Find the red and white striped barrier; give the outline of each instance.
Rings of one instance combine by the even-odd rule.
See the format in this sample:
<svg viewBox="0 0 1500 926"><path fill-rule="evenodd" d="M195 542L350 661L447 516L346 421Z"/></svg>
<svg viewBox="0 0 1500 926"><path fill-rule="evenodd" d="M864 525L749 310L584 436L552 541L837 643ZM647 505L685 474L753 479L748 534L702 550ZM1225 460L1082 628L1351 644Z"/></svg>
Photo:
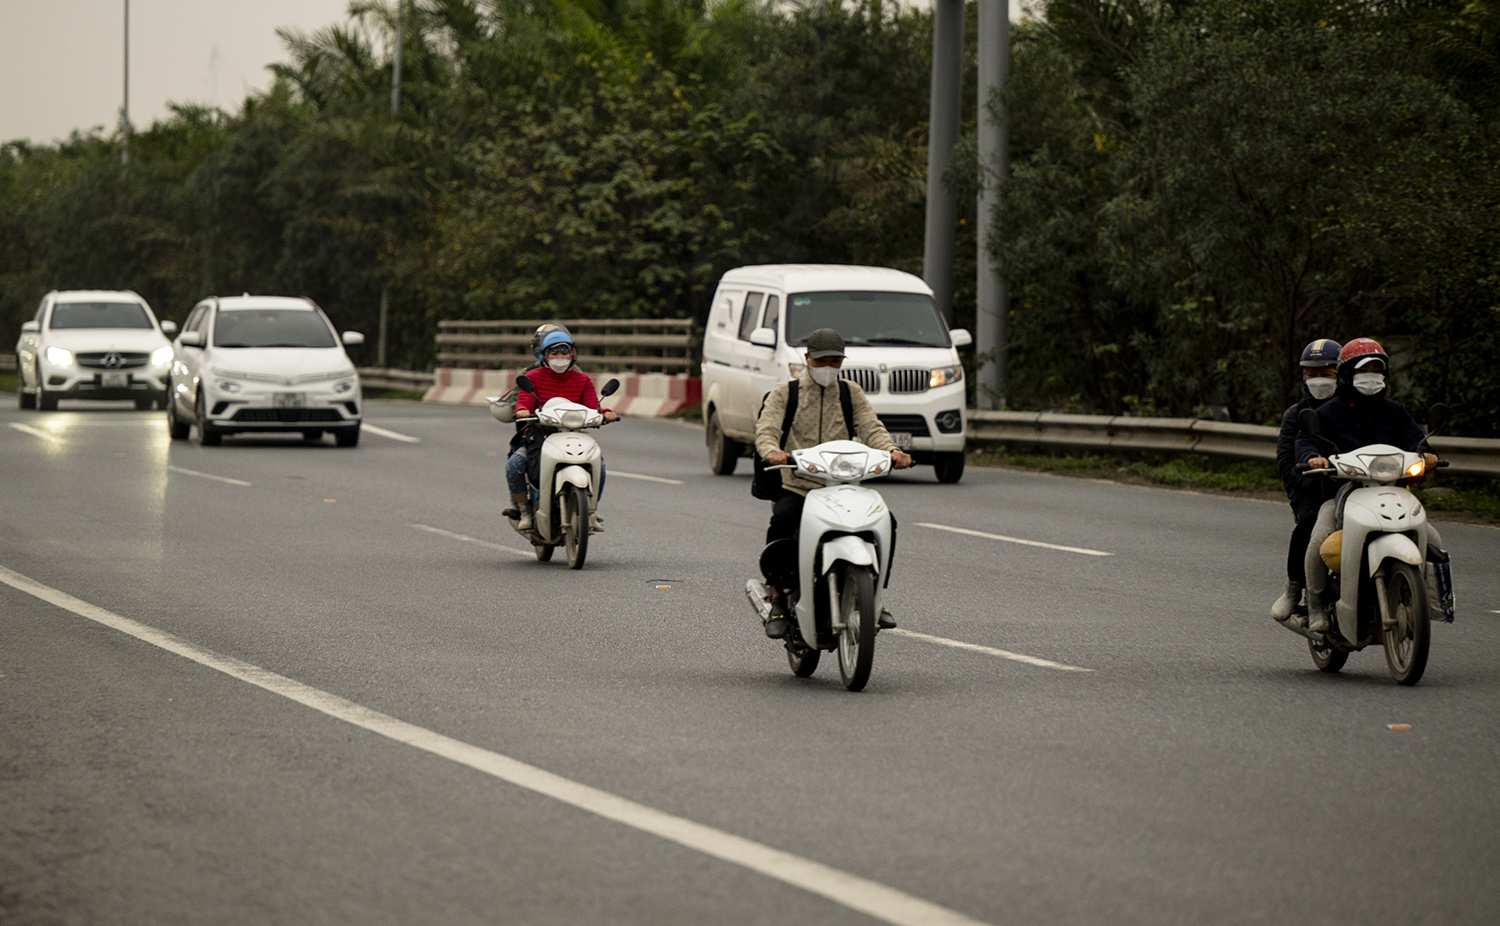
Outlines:
<svg viewBox="0 0 1500 926"><path fill-rule="evenodd" d="M659 373L638 374L630 373L598 373L591 375L597 390L612 377L620 380L620 388L614 395L602 400L602 405L625 415L644 417L662 417L701 403L701 378ZM423 401L444 404L469 405L486 405L485 397L504 394L514 386L517 371L508 371L441 368L434 371L434 383L423 396Z"/></svg>

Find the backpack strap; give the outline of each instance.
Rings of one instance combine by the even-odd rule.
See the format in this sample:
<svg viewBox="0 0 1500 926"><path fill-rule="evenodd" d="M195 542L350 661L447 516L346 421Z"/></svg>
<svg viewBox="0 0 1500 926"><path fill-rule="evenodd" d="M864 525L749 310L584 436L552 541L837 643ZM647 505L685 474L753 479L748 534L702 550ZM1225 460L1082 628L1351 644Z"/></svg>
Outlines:
<svg viewBox="0 0 1500 926"><path fill-rule="evenodd" d="M797 409L799 390L799 380L790 380L783 422L779 448L785 451L785 445L790 432Z"/></svg>
<svg viewBox="0 0 1500 926"><path fill-rule="evenodd" d="M848 380L841 378L839 380L841 409L843 414L847 432L851 440L857 439L854 423L854 416L852 408L852 398Z"/></svg>

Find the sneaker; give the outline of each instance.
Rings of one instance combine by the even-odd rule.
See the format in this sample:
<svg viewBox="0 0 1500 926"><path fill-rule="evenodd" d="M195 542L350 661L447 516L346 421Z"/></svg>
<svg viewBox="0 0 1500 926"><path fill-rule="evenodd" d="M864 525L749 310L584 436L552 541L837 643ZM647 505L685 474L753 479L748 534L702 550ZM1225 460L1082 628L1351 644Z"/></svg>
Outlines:
<svg viewBox="0 0 1500 926"><path fill-rule="evenodd" d="M883 606L877 620L877 625L878 629L893 629L898 626L896 621L892 614L886 609Z"/></svg>
<svg viewBox="0 0 1500 926"><path fill-rule="evenodd" d="M1294 613L1303 593L1303 584L1288 580L1284 593L1271 606L1271 615L1277 622L1284 622Z"/></svg>
<svg viewBox="0 0 1500 926"><path fill-rule="evenodd" d="M597 511L590 511L589 527L590 533L600 533L604 531L603 522Z"/></svg>
<svg viewBox="0 0 1500 926"><path fill-rule="evenodd" d="M1330 630L1330 621L1327 607L1318 605L1309 607L1309 621L1307 627L1308 632L1322 633Z"/></svg>
<svg viewBox="0 0 1500 926"><path fill-rule="evenodd" d="M784 615L772 616L764 625L764 628L766 636L773 639L780 639L785 637L790 629L790 620Z"/></svg>

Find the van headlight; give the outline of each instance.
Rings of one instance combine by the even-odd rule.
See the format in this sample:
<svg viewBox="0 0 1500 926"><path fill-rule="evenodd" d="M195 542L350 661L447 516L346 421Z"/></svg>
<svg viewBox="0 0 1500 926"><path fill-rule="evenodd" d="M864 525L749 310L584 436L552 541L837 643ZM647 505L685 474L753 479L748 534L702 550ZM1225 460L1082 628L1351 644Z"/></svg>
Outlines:
<svg viewBox="0 0 1500 926"><path fill-rule="evenodd" d="M68 367L72 365L74 358L72 352L60 347L50 346L45 351L45 358L50 364L60 367Z"/></svg>
<svg viewBox="0 0 1500 926"><path fill-rule="evenodd" d="M958 382L962 380L964 370L960 364L932 370L929 388L933 388Z"/></svg>
<svg viewBox="0 0 1500 926"><path fill-rule="evenodd" d="M789 373L793 379L799 379L806 368L805 364L797 362L788 362Z"/></svg>

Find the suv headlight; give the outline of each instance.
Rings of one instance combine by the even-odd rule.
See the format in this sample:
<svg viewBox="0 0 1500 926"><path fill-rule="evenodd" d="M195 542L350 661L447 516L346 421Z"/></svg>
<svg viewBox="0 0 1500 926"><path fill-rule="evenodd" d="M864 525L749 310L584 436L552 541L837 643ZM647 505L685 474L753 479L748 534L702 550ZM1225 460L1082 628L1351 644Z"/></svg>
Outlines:
<svg viewBox="0 0 1500 926"><path fill-rule="evenodd" d="M74 358L72 352L62 348L54 346L51 346L45 349L45 357L48 362L59 367L67 367L72 365Z"/></svg>
<svg viewBox="0 0 1500 926"><path fill-rule="evenodd" d="M933 388L962 381L963 369L960 364L932 370L929 388Z"/></svg>
<svg viewBox="0 0 1500 926"><path fill-rule="evenodd" d="M153 351L150 358L153 366L164 366L170 363L173 357L173 348L170 346L163 346Z"/></svg>

